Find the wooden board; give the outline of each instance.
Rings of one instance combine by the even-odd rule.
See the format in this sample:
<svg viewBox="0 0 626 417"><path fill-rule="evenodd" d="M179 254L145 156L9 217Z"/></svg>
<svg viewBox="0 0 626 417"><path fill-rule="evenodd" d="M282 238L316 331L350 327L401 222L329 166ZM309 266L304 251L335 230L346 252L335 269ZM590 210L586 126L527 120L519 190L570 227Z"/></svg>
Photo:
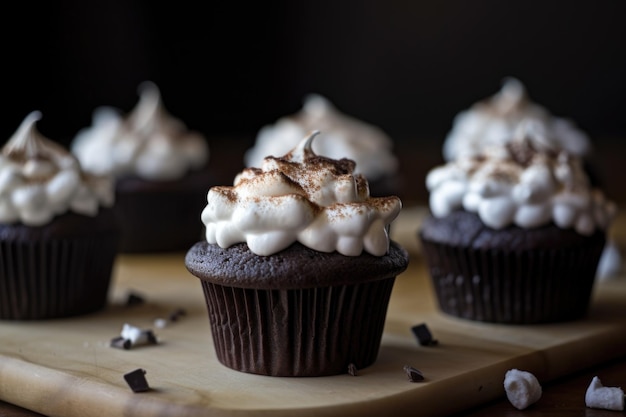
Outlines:
<svg viewBox="0 0 626 417"><path fill-rule="evenodd" d="M447 415L503 396L503 375L510 368L529 370L544 382L621 355L626 351L626 280L622 277L597 283L589 317L585 320L557 325L509 326L469 322L445 316L437 310L415 236L424 209L404 209L393 230L394 238L410 249L411 257L409 269L397 279L393 292L380 353L376 363L355 376L345 375L316 378L277 378L239 373L223 366L215 360L200 282L188 273L183 264L184 254L120 256L117 261L110 304L105 311L79 318L33 322L0 322L0 399L52 416L77 417L104 416L246 416L250 415L349 416L375 416L404 412L414 415ZM110 340L119 334L124 323L152 329L160 341L158 345L125 350L108 347ZM152 390L134 394L123 379L123 374L143 367ZM415 342L410 327L425 322L439 342L438 346L424 347ZM167 316L177 308L184 308L188 314L163 329L154 327L154 319ZM426 380L420 383L410 383L403 370L404 365L411 365L422 371ZM142 306L127 307L124 302L130 290L142 293L147 301Z"/></svg>

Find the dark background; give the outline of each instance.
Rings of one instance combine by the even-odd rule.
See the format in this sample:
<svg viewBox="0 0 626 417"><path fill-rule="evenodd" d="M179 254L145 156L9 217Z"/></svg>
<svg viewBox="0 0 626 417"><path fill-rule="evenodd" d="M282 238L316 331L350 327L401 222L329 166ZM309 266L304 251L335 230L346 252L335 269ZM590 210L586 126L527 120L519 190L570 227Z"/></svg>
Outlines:
<svg viewBox="0 0 626 417"><path fill-rule="evenodd" d="M44 113L38 129L51 139L67 144L79 129L90 124L93 108L106 104L128 111L138 102L137 86L148 78L159 85L166 108L190 127L206 134L215 149L236 152L250 145L259 127L300 109L304 95L313 92L325 95L342 111L382 127L401 145L438 153L455 113L496 92L505 76L517 76L527 87L531 98L557 115L574 119L600 145L626 139L626 1L353 1L163 2L114 0L103 2L60 1L54 2L22 2L2 12L2 99L4 107L0 133L6 141L29 111L37 109Z"/></svg>
<svg viewBox="0 0 626 417"><path fill-rule="evenodd" d="M104 2L61 1L25 3L3 12L3 65L2 98L6 108L2 125L3 137L10 135L28 112L37 108L44 113L39 127L54 140L65 141L90 121L92 109L105 103L129 111L137 101L137 85L148 78L159 84L167 109L207 135L254 134L260 126L299 109L304 95L313 91L326 95L339 109L379 125L397 138L430 137L440 140L450 127L452 116L478 99L496 92L503 77L513 74L525 83L532 98L558 115L574 118L582 128L597 136L625 136L626 1L434 1L236 2L158 2L113 0Z"/></svg>

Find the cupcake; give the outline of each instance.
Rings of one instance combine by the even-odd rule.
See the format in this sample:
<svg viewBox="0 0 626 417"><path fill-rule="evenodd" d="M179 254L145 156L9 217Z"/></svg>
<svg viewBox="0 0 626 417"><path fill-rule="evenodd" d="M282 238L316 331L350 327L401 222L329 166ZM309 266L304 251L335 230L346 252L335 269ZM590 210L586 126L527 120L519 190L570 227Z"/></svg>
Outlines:
<svg viewBox="0 0 626 417"><path fill-rule="evenodd" d="M247 150L244 156L244 162L247 167L259 167L266 156L278 156L283 155L295 147L307 133L316 130L323 131L315 141L313 150L316 154L334 159L348 158L356 163L355 174L362 174L367 178L372 196L383 196L397 193L400 185L400 176L398 172L398 161L393 152L393 143L390 137L379 128L340 112L325 98L315 93L306 97L302 110L298 113L280 118L276 123L262 127L257 134L254 146Z"/></svg>
<svg viewBox="0 0 626 417"><path fill-rule="evenodd" d="M12 138L4 145L0 159L0 279L0 320L29 320L59 318L85 314L101 310L106 304L119 235L112 207L114 202L113 182L110 178L90 175L82 171L76 158L61 146L43 137L34 126L41 116L40 112L32 112L25 119Z"/></svg>
<svg viewBox="0 0 626 417"><path fill-rule="evenodd" d="M503 145L514 137L521 124L530 122L538 135L554 149L559 149L581 158L591 185L601 187L597 169L591 162L591 156L593 149L589 136L570 119L555 116L547 109L531 100L523 83L514 77L506 77L503 82L501 90L492 96L477 102L468 109L461 112L454 119L452 128L446 137L443 148L443 156L446 161L451 161L463 156L478 156L486 149L495 145ZM597 271L598 277L602 279L614 277L621 271L621 255L614 241L609 237Z"/></svg>
<svg viewBox="0 0 626 417"><path fill-rule="evenodd" d="M542 135L546 132L534 121L523 122L508 141L484 148L481 154L464 155L430 171L426 177L431 215L424 220L418 232L440 309L449 315L472 320L513 324L523 324L566 321L581 318L586 314L590 302L597 266L607 238L607 231L616 211L615 205L606 199L601 190L591 186L580 157L555 147Z"/></svg>
<svg viewBox="0 0 626 417"><path fill-rule="evenodd" d="M201 217L206 229L206 239L195 244L187 253L185 263L190 273L200 279L205 295L215 351L219 361L227 367L243 372L274 376L320 376L347 373L349 369L362 369L374 363L378 355L389 299L396 276L408 267L408 253L388 237L389 225L401 211L401 200L394 196L373 198L369 195L366 178L354 173L355 162L347 159L336 160L316 155L311 148L315 132L282 157L267 156L259 168L246 168L235 178L234 186L216 186L209 190L207 204Z"/></svg>
<svg viewBox="0 0 626 417"><path fill-rule="evenodd" d="M99 175L111 175L115 178L116 215L121 228L120 251L124 253L184 251L202 237L197 220L206 202L206 191L213 181L208 168L209 151L207 141L200 133L188 130L182 121L168 114L163 107L159 90L154 83L146 82L140 86L140 102L126 117L112 107L101 107L95 110L92 126L81 130L72 142L71 149L86 170Z"/></svg>

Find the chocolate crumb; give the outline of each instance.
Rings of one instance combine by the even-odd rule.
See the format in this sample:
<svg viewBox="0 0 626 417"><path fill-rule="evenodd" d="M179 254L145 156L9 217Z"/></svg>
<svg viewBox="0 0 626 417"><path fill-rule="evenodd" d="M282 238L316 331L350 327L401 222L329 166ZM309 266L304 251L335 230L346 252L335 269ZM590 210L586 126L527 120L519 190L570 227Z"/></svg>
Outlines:
<svg viewBox="0 0 626 417"><path fill-rule="evenodd" d="M351 362L348 366L348 373L352 376L358 376L358 370L356 366L352 363Z"/></svg>
<svg viewBox="0 0 626 417"><path fill-rule="evenodd" d="M140 294L134 292L130 292L127 297L126 304L128 306L133 306L142 304L146 301L145 300Z"/></svg>
<svg viewBox="0 0 626 417"><path fill-rule="evenodd" d="M123 349L127 350L131 348L132 342L128 339L124 339L123 337L119 336L114 338L110 340L110 346L116 348Z"/></svg>
<svg viewBox="0 0 626 417"><path fill-rule="evenodd" d="M145 377L146 371L140 368L135 370L124 375L124 378L129 386L133 392L144 392L149 390L150 388L147 381Z"/></svg>
<svg viewBox="0 0 626 417"><path fill-rule="evenodd" d="M417 339L420 345L425 346L433 346L438 344L438 341L432 337L432 335L430 331L425 323L421 323L412 327L411 329L413 333Z"/></svg>
<svg viewBox="0 0 626 417"><path fill-rule="evenodd" d="M154 344L154 345L158 344L158 341L152 330L147 330L146 333L148 344Z"/></svg>
<svg viewBox="0 0 626 417"><path fill-rule="evenodd" d="M178 320L180 318L178 317L186 316L186 310L179 308L170 314L169 319L169 320L174 322Z"/></svg>
<svg viewBox="0 0 626 417"><path fill-rule="evenodd" d="M404 368L403 368L408 378L409 382L420 382L424 380L424 377L422 373L417 369L409 365L405 365Z"/></svg>

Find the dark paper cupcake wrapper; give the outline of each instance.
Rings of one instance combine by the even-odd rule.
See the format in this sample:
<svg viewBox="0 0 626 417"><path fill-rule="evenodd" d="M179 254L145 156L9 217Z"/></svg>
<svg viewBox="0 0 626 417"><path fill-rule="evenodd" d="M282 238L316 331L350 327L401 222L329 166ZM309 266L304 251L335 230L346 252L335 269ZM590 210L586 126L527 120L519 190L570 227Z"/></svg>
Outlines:
<svg viewBox="0 0 626 417"><path fill-rule="evenodd" d="M117 236L103 235L96 238L80 238L49 240L27 243L20 241L0 241L0 319L23 320L59 318L89 313L102 309L106 303L116 249Z"/></svg>
<svg viewBox="0 0 626 417"><path fill-rule="evenodd" d="M320 376L347 373L350 363L360 370L372 364L377 358L390 297L395 277L353 285L296 290L259 290L236 288L201 281L206 299L214 346L218 360L227 367L243 372L275 376Z"/></svg>
<svg viewBox="0 0 626 417"><path fill-rule="evenodd" d="M580 245L563 249L543 249L509 252L497 250L475 250L471 248L457 247L429 241L422 238L422 245L428 264L438 304L442 311L453 316L472 320L501 323L524 324L568 321L583 317L588 311L598 262L604 245L603 239L588 239Z"/></svg>

